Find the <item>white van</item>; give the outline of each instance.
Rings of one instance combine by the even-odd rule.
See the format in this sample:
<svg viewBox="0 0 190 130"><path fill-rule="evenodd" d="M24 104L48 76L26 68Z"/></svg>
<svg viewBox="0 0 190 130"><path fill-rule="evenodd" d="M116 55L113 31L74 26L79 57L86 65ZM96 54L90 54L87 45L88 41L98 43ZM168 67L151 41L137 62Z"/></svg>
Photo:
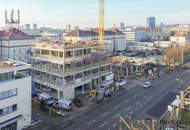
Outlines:
<svg viewBox="0 0 190 130"><path fill-rule="evenodd" d="M54 103L54 99L49 95L45 93L41 93L40 95L39 93L39 99L40 101L44 100L46 104L50 105Z"/></svg>
<svg viewBox="0 0 190 130"><path fill-rule="evenodd" d="M61 99L59 100L55 103L52 105L56 108L68 110L71 110L72 108L72 101L65 99Z"/></svg>

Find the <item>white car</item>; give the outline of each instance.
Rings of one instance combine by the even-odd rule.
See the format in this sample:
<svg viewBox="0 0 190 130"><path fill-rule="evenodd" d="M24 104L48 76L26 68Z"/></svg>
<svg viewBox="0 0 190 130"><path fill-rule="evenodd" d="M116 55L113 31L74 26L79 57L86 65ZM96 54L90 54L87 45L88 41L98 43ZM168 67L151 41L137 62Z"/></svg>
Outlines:
<svg viewBox="0 0 190 130"><path fill-rule="evenodd" d="M120 80L122 81L118 81L116 84L116 86L122 86L126 85L127 82L124 80Z"/></svg>
<svg viewBox="0 0 190 130"><path fill-rule="evenodd" d="M145 84L143 84L143 88L148 88L152 86L153 85L149 82L145 82Z"/></svg>

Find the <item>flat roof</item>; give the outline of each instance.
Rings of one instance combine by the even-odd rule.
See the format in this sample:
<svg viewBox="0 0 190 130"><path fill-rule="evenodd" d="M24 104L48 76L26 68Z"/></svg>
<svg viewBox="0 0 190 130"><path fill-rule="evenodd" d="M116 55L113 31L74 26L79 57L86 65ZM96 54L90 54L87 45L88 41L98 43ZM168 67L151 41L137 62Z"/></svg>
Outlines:
<svg viewBox="0 0 190 130"><path fill-rule="evenodd" d="M106 39L104 44L99 44L99 41L95 40L91 40L89 41L82 42L72 43L59 43L46 41L37 43L35 44L34 48L39 49L55 50L58 50L63 51L65 49L70 49L85 48L99 46L109 45L112 42L108 40L107 41Z"/></svg>
<svg viewBox="0 0 190 130"><path fill-rule="evenodd" d="M32 68L31 67L31 65L26 63L12 60L7 60L5 61L0 61L0 73L5 73L9 72L23 70Z"/></svg>

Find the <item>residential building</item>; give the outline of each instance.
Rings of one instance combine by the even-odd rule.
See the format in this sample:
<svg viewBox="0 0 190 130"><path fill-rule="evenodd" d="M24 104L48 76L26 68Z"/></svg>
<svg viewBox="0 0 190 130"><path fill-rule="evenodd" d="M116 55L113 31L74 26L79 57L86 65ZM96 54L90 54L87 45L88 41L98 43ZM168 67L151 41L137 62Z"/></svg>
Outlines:
<svg viewBox="0 0 190 130"><path fill-rule="evenodd" d="M72 25L68 24L66 26L66 31L69 32L71 31L71 26Z"/></svg>
<svg viewBox="0 0 190 130"><path fill-rule="evenodd" d="M1 59L5 60L7 59L11 59L24 62L29 62L30 60L31 50L33 45L32 43L36 41L34 37L27 34L15 28L10 28L10 29L2 31L0 31L0 53Z"/></svg>
<svg viewBox="0 0 190 130"><path fill-rule="evenodd" d="M94 41L90 41L80 42L75 43L67 42L62 44L53 42L53 43L49 42L45 42L37 43L33 49L34 51L32 59L32 75L34 87L35 91L44 92L50 95L56 99L60 99L63 98L68 99L72 99L79 95L87 93L93 88L100 87L101 83L107 82L108 86L112 82L106 80L108 75L112 74L111 50L112 46L111 42L107 41L103 44L99 44L98 41Z"/></svg>
<svg viewBox="0 0 190 130"><path fill-rule="evenodd" d="M46 40L53 41L61 43L65 40L64 39L63 37L65 37L61 34L57 33L43 32L45 33L41 33L40 37L37 39L42 40Z"/></svg>
<svg viewBox="0 0 190 130"><path fill-rule="evenodd" d="M125 35L126 42L136 42L134 41L139 42L145 38L145 32L142 31L128 30L123 32Z"/></svg>
<svg viewBox="0 0 190 130"><path fill-rule="evenodd" d="M150 28L155 28L156 26L156 18L154 17L148 17L147 20L147 26Z"/></svg>
<svg viewBox="0 0 190 130"><path fill-rule="evenodd" d="M184 46L189 43L189 39L190 40L188 36L171 36L170 39L170 41L176 43L180 46Z"/></svg>
<svg viewBox="0 0 190 130"><path fill-rule="evenodd" d="M123 23L120 23L120 30L123 31L125 30L125 23L121 22Z"/></svg>
<svg viewBox="0 0 190 130"><path fill-rule="evenodd" d="M28 74L28 70L32 67L28 64L10 60L8 61L1 61L0 64L0 130L22 130L31 124L31 78Z"/></svg>
<svg viewBox="0 0 190 130"><path fill-rule="evenodd" d="M35 23L33 23L33 29L38 29L38 25Z"/></svg>
<svg viewBox="0 0 190 130"><path fill-rule="evenodd" d="M72 31L66 35L64 37L65 42L69 42L76 43L79 41L97 40L99 39L98 29L84 30L82 30L78 28L76 28L76 29ZM105 40L109 40L112 41L113 47L113 51L123 50L125 49L127 45L126 43L125 36L122 32L117 30L117 29L113 28L115 29L112 29L105 31Z"/></svg>
<svg viewBox="0 0 190 130"><path fill-rule="evenodd" d="M25 25L21 26L22 29L31 29L30 24L23 24Z"/></svg>

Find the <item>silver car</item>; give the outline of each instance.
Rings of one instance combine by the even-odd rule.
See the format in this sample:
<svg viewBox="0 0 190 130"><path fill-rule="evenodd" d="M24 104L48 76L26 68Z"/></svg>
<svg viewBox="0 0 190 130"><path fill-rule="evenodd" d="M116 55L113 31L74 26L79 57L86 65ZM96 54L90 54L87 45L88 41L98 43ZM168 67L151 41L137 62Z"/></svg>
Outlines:
<svg viewBox="0 0 190 130"><path fill-rule="evenodd" d="M148 88L152 86L153 85L149 82L145 82L145 84L143 84L143 88Z"/></svg>

